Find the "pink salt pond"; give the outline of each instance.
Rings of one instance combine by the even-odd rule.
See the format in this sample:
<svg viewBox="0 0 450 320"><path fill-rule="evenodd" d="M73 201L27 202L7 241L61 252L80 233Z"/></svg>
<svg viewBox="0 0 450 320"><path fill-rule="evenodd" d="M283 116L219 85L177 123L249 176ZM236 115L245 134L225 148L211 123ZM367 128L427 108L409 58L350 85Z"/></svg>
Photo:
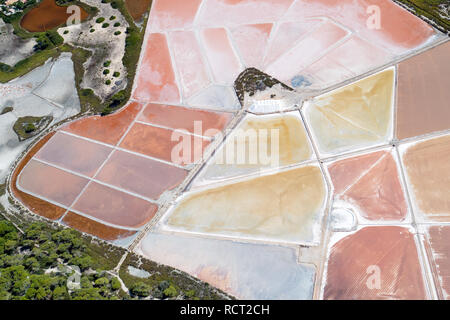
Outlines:
<svg viewBox="0 0 450 320"><path fill-rule="evenodd" d="M348 35L347 31L334 23L326 21L309 34L301 39L294 47L285 53L277 60L274 63L267 67L266 72L278 79L290 84L290 80L299 74L301 70L305 68L319 57L323 56L326 51Z"/></svg>
<svg viewBox="0 0 450 320"><path fill-rule="evenodd" d="M189 171L170 163L172 149L182 137L192 144L191 154L193 161L202 157L203 150L210 142L209 138L192 135L186 132L195 132L195 121L200 122L204 126L200 133L208 136L207 129L214 129L214 133L225 129L234 114L163 105L151 104L146 106L133 102L116 114L103 117L90 117L68 124L54 134L39 150L21 172L17 185L24 192L66 209L66 214L62 217L65 223L81 230L109 240L131 234L123 230L139 228L151 220L157 209L162 194L171 195L175 188L183 182ZM183 164L192 163L188 158Z"/></svg>
<svg viewBox="0 0 450 320"><path fill-rule="evenodd" d="M329 255L326 276L326 282L323 294L323 299L342 300L363 299L427 299L425 286L418 254L413 234L406 228L394 226L380 226L378 227L366 227L341 239L331 247ZM378 274L381 280L374 279Z"/></svg>
<svg viewBox="0 0 450 320"><path fill-rule="evenodd" d="M227 84L232 84L239 74L243 69L238 57L234 51L227 33L224 28L213 28L211 29L204 29L201 33L202 40L205 47L208 60L211 66L214 78L216 83Z"/></svg>
<svg viewBox="0 0 450 320"><path fill-rule="evenodd" d="M372 153L366 154L337 161L329 165L329 170L335 190L335 198L345 201L354 206L363 218L373 221L394 220L402 220L406 217L408 210L402 186L400 181L398 168L392 153L387 151L380 151Z"/></svg>
<svg viewBox="0 0 450 320"><path fill-rule="evenodd" d="M33 195L37 195L42 199L64 207L69 207L88 182L88 180L78 176L37 161L32 159L26 166L20 174L17 184L20 190Z"/></svg>
<svg viewBox="0 0 450 320"><path fill-rule="evenodd" d="M180 93L175 79L175 75L165 33L153 33L147 36L147 42L144 46L144 55L141 62L140 71L137 76L137 86L134 93L134 98L144 102L155 101L165 103L178 103L180 100Z"/></svg>
<svg viewBox="0 0 450 320"><path fill-rule="evenodd" d="M188 171L153 160L122 151L116 151L106 163L96 178L101 181L130 191L140 195L146 197L156 200L160 197L162 193L175 187L181 183L187 175Z"/></svg>
<svg viewBox="0 0 450 320"><path fill-rule="evenodd" d="M424 44L434 33L433 29L426 23L408 12L392 1L384 0L360 0L356 1L352 0L298 0L290 9L286 15L286 19L298 19L321 16L327 16L344 25L355 32L359 33L364 38L371 43L376 45L386 47L391 53L400 54L408 50ZM376 24L375 18L373 10L379 10L380 20L380 25ZM367 10L370 6L371 10Z"/></svg>
<svg viewBox="0 0 450 320"><path fill-rule="evenodd" d="M156 212L158 208L158 206L145 200L94 182L91 182L85 191L73 206L74 210L81 212L95 219L117 226L132 228L138 228L149 222Z"/></svg>
<svg viewBox="0 0 450 320"><path fill-rule="evenodd" d="M280 19L294 1L295 0L204 0L202 11L199 14L198 23L202 25L222 25L253 24L262 21L275 21Z"/></svg>
<svg viewBox="0 0 450 320"><path fill-rule="evenodd" d="M181 87L183 92L183 97L187 99L210 85L211 82L209 78L207 66L203 59L200 45L194 32L190 31L177 31L169 33L169 38L172 48L175 64L180 76Z"/></svg>
<svg viewBox="0 0 450 320"><path fill-rule="evenodd" d="M151 7L149 22L150 28L155 31L160 31L164 30L177 29L191 26L194 20L202 0L187 0L183 1L175 0L153 0L152 9Z"/></svg>
<svg viewBox="0 0 450 320"><path fill-rule="evenodd" d="M232 29L232 36L241 55L244 63L246 67L255 67L261 69L264 57L261 53L267 52L268 43L273 26L273 24L265 23L267 24L258 24L238 26Z"/></svg>
<svg viewBox="0 0 450 320"><path fill-rule="evenodd" d="M91 177L95 174L102 164L113 150L112 148L93 142L75 137L64 133L57 132L35 156L37 159L48 162L74 172Z"/></svg>

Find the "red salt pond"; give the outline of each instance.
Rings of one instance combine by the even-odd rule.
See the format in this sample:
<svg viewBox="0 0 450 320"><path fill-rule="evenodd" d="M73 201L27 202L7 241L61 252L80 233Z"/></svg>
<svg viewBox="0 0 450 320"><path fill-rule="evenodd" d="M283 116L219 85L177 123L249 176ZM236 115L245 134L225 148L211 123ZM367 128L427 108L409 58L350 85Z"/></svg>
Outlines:
<svg viewBox="0 0 450 320"><path fill-rule="evenodd" d="M124 189L152 199L157 200L162 193L175 187L181 183L187 175L188 171L156 161L125 152L121 151L116 151L111 157L102 169L96 178L101 181Z"/></svg>
<svg viewBox="0 0 450 320"><path fill-rule="evenodd" d="M131 129L121 144L120 147L149 156L171 162L175 162L179 159L172 159L172 152L177 144L178 145L184 141L189 141L191 153L187 158L180 159L180 164L184 165L192 163L196 160L201 158L204 149L210 142L201 138L181 133L176 133L170 130L151 126L139 123L136 123ZM174 137L174 141L172 141L172 137Z"/></svg>
<svg viewBox="0 0 450 320"><path fill-rule="evenodd" d="M330 251L326 276L326 282L323 294L324 299L423 299L427 298L421 267L413 234L407 228L392 226L380 226L378 227L366 227L344 238L333 245ZM379 282L375 279L379 273Z"/></svg>
<svg viewBox="0 0 450 320"><path fill-rule="evenodd" d="M138 228L149 222L156 212L158 208L156 205L147 201L114 189L92 182L89 185L81 196L76 202L72 208L77 211L84 213L92 217L108 223L120 226L132 228Z"/></svg>
<svg viewBox="0 0 450 320"><path fill-rule="evenodd" d="M334 162L329 168L331 178L335 187L335 192L342 200L347 201L356 206L363 217L370 220L403 220L406 216L408 210L405 198L400 181L399 174L396 163L391 153L387 152L377 152Z"/></svg>
<svg viewBox="0 0 450 320"><path fill-rule="evenodd" d="M205 131L211 129L215 129L219 131L224 130L233 116L231 113L226 113L206 111L199 109L195 109L172 106L153 104L148 104L139 119L141 121L174 129L185 130L192 133L209 136L213 136L215 133L210 134ZM200 132L195 132L195 121L200 123L202 131Z"/></svg>
<svg viewBox="0 0 450 320"><path fill-rule="evenodd" d="M204 29L201 34L202 39L205 47L207 56L216 82L224 84L232 84L239 74L243 69L238 58L233 49L229 38L225 29L221 28L215 28L211 29Z"/></svg>
<svg viewBox="0 0 450 320"><path fill-rule="evenodd" d="M450 110L449 106L450 96L450 65L449 61L450 53L450 42L445 43L402 62L398 66L398 86L397 119L397 138L402 139L438 131L450 129Z"/></svg>
<svg viewBox="0 0 450 320"><path fill-rule="evenodd" d="M93 176L112 151L112 148L65 134L57 132L35 156L38 159L69 170L91 177Z"/></svg>
<svg viewBox="0 0 450 320"><path fill-rule="evenodd" d="M114 114L102 117L100 116L94 116L75 121L63 127L61 130L85 137L112 145L116 145L124 134L141 109L143 105L133 102L132 102L119 112Z"/></svg>
<svg viewBox="0 0 450 320"><path fill-rule="evenodd" d="M42 163L35 160L31 160L22 171L17 182L18 187L22 190L55 202L64 206L69 207L88 182L88 180Z"/></svg>
<svg viewBox="0 0 450 320"><path fill-rule="evenodd" d="M173 50L174 60L181 79L181 85L183 92L183 96L187 99L202 89L206 88L211 83L208 75L207 68L203 60L201 49L194 32L190 31L177 31L169 34L169 39Z"/></svg>
<svg viewBox="0 0 450 320"><path fill-rule="evenodd" d="M188 27L192 25L198 9L202 1L203 0L153 0L152 10L151 8L149 23L151 24L151 30L158 31Z"/></svg>
<svg viewBox="0 0 450 320"><path fill-rule="evenodd" d="M137 85L134 94L134 98L140 101L150 101L166 103L180 103L180 95L176 81L168 46L166 36L160 33L152 33L147 38L147 43L144 49L145 53L140 64L140 71L136 79Z"/></svg>
<svg viewBox="0 0 450 320"><path fill-rule="evenodd" d="M265 23L267 24L258 24L238 26L232 29L232 36L246 67L252 67L261 68L264 56L262 53L266 52L270 35L272 30L273 24Z"/></svg>
<svg viewBox="0 0 450 320"><path fill-rule="evenodd" d="M425 246L428 251L433 272L433 276L437 289L439 299L443 299L450 300L450 226L446 226L432 226L428 227Z"/></svg>

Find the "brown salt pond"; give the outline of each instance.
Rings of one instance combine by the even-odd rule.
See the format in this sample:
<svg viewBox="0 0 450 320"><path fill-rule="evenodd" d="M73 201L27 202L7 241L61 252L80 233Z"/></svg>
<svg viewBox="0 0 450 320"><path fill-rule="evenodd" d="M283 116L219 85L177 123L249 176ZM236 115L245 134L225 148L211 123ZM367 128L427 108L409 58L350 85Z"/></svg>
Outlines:
<svg viewBox="0 0 450 320"><path fill-rule="evenodd" d="M381 151L346 159L335 162L329 166L330 175L334 184L337 197L355 206L362 217L371 220L403 220L406 216L408 210L402 187L400 181L398 168L391 152Z"/></svg>
<svg viewBox="0 0 450 320"><path fill-rule="evenodd" d="M438 295L439 299L443 299L450 300L450 226L432 226L428 227L425 246L428 251L432 267L434 280L438 290Z"/></svg>
<svg viewBox="0 0 450 320"><path fill-rule="evenodd" d="M125 0L125 4L128 11L134 20L135 21L141 21L145 13L146 13L150 6L152 2L152 0Z"/></svg>
<svg viewBox="0 0 450 320"><path fill-rule="evenodd" d="M405 150L403 160L413 196L414 203L417 208L416 212L426 219L449 222L450 220L450 200L449 196L450 184L450 177L448 173L450 172L450 135L440 137L436 138L414 144Z"/></svg>
<svg viewBox="0 0 450 320"><path fill-rule="evenodd" d="M54 0L43 0L40 4L27 13L22 19L20 23L21 27L30 32L40 32L47 31L66 23L71 14L67 13L67 7L62 6L58 6ZM81 6L81 20L84 21L89 15Z"/></svg>
<svg viewBox="0 0 450 320"><path fill-rule="evenodd" d="M397 114L397 138L402 139L438 131L450 129L450 109L449 105L450 97L450 58L450 42L445 43L402 62L398 66L398 91Z"/></svg>
<svg viewBox="0 0 450 320"><path fill-rule="evenodd" d="M125 238L132 236L138 232L135 231L127 230L111 227L72 212L68 212L63 219L63 223L70 227L78 230L98 237L102 239L107 240L113 241Z"/></svg>
<svg viewBox="0 0 450 320"><path fill-rule="evenodd" d="M309 243L316 242L320 233L320 219L322 215L327 193L324 180L320 169L316 166L306 166L279 173L256 178L189 194L184 197L168 216L167 225L172 229L189 232L196 232L226 236L263 239L271 241L285 241L299 243Z"/></svg>
<svg viewBox="0 0 450 320"><path fill-rule="evenodd" d="M361 299L427 299L421 267L413 234L406 228L394 226L381 226L377 227L366 227L340 240L332 246L329 257L326 278L326 282L323 294L324 299L348 300ZM374 281L378 270L380 282Z"/></svg>

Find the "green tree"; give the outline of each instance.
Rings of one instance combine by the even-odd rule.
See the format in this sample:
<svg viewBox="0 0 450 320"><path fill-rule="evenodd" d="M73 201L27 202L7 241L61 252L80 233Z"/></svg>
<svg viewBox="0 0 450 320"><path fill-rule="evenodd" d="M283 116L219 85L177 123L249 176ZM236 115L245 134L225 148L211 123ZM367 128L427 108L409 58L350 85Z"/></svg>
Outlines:
<svg viewBox="0 0 450 320"><path fill-rule="evenodd" d="M150 294L151 290L150 286L143 282L139 282L135 284L130 288L130 292L133 296L144 297L148 297Z"/></svg>

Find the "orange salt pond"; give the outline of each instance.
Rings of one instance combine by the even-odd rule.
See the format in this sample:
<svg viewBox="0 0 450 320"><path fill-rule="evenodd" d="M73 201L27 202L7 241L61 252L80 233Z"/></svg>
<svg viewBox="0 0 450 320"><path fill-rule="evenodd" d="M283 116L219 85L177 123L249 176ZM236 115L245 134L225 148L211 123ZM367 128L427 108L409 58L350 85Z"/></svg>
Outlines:
<svg viewBox="0 0 450 320"><path fill-rule="evenodd" d="M199 109L195 109L171 106L167 105L148 104L139 119L139 121L179 130L184 130L194 134L206 136L212 136L221 131L224 130L232 118L234 114L207 111ZM195 122L202 131L198 132L195 132ZM213 129L208 134L209 129Z"/></svg>
<svg viewBox="0 0 450 320"><path fill-rule="evenodd" d="M140 123L135 123L120 145L120 147L149 156L166 161L182 165L194 163L202 158L203 152L210 142L200 137L193 136L183 133L176 133L171 130L152 126ZM189 148L181 150L181 146L189 145ZM180 152L176 152L177 144L180 148ZM190 153L186 155L182 151Z"/></svg>
<svg viewBox="0 0 450 320"><path fill-rule="evenodd" d="M413 234L406 228L394 226L381 226L377 227L366 227L340 240L331 247L329 255L326 276L326 281L322 299L347 300L363 299L361 300L382 299L427 299L421 267ZM373 277L380 274L379 282Z"/></svg>
<svg viewBox="0 0 450 320"><path fill-rule="evenodd" d="M171 230L219 235L223 236L298 243L316 243L320 234L320 225L327 194L325 183L320 168L316 166L306 166L256 178L201 191L186 194L168 215L166 225Z"/></svg>
<svg viewBox="0 0 450 320"><path fill-rule="evenodd" d="M20 23L21 27L30 32L40 32L47 31L66 23L71 14L67 13L67 6L58 6L54 0L42 0L40 4L27 13L22 19ZM80 7L81 21L84 21L89 15L82 7Z"/></svg>
<svg viewBox="0 0 450 320"><path fill-rule="evenodd" d="M126 132L128 128L136 117L141 109L142 105L131 101L128 105L118 112L107 116L94 116L78 120L67 125L63 126L61 130L77 135L112 145L116 145Z"/></svg>
<svg viewBox="0 0 450 320"><path fill-rule="evenodd" d="M449 106L450 96L450 65L449 61L450 53L450 42L445 43L399 63L398 68L398 83L397 130L397 137L400 139L408 138L433 132L450 129L450 110Z"/></svg>
<svg viewBox="0 0 450 320"><path fill-rule="evenodd" d="M405 198L400 181L399 174L396 163L391 152L383 151L379 151L338 161L333 163L329 166L329 170L335 189L336 198L347 202L356 207L361 216L366 219L374 221L393 220L403 220L408 212Z"/></svg>
<svg viewBox="0 0 450 320"><path fill-rule="evenodd" d="M392 128L394 85L394 68L389 69L356 82L347 86L318 97L307 103L305 113L312 130L313 136L318 145L320 153L324 155L330 155L360 148L386 143L392 134Z"/></svg>
<svg viewBox="0 0 450 320"><path fill-rule="evenodd" d="M403 161L410 187L415 208L415 212L421 219L450 222L450 200L449 196L450 184L450 176L446 173L450 172L450 135L447 135L427 140L404 146L406 149L403 154Z"/></svg>

